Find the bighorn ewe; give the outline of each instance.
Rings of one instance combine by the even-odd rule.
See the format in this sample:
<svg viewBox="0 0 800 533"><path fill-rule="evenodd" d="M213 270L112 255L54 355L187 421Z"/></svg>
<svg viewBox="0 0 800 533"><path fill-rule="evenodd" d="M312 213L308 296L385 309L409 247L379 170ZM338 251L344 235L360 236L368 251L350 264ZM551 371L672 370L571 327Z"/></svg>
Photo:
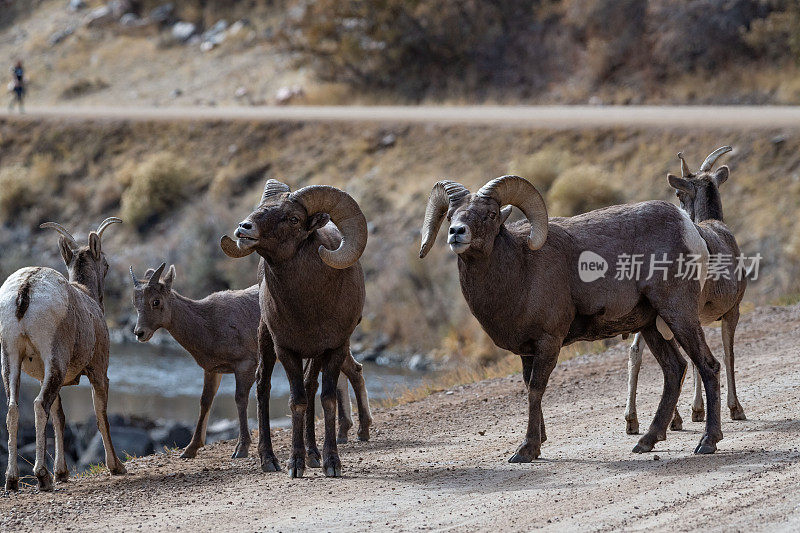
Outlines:
<svg viewBox="0 0 800 533"><path fill-rule="evenodd" d="M123 222L114 217L104 220L96 231L90 232L87 245L80 245L66 229L53 222L45 222L39 227L56 229L60 234L59 249L69 272L69 281L56 271L45 267L27 267L14 272L0 287L0 335L2 351L2 374L8 402L7 426L9 458L5 484L6 490L17 490L19 477L17 461L18 400L21 370L40 381L43 385L34 402L36 434L36 458L34 468L40 491L52 490L53 482L45 463L46 440L45 427L52 410L55 439L55 473L57 481L66 481L69 475L64 454L64 431L65 419L59 392L62 386L78 384L81 376L86 375L91 383L97 423L105 448L106 464L112 474L124 474L126 469L115 453L110 436L107 417L109 340L103 305L104 280L108 270L108 263L101 247L101 238L108 225Z"/></svg>
<svg viewBox="0 0 800 533"><path fill-rule="evenodd" d="M166 263L155 270L149 269L145 274L145 280L139 281L130 268L133 284L133 302L137 312L137 321L134 332L139 342L148 342L159 328L165 328L190 354L204 371L204 384L200 404L200 415L191 441L180 457L195 458L198 449L204 446L208 414L219 386L221 374L234 373L236 383L235 399L239 417L239 438L233 458L247 457L251 440L247 422L247 409L249 393L255 378L258 363L259 285L254 285L246 289L216 292L200 300L187 299L172 288L176 273L173 265L162 278ZM348 430L352 427L349 395L345 375L350 379L360 404L367 407L359 412L360 423L359 438L368 440L371 421L366 390L360 365L349 355L342 364L343 375L338 382L337 393L339 404L339 442L346 442Z"/></svg>
<svg viewBox="0 0 800 533"><path fill-rule="evenodd" d="M324 410L325 431L322 464L326 476L337 477L342 473L335 437L336 383L343 362L350 354L350 337L361 318L365 292L363 271L358 261L367 243L367 223L358 205L347 193L330 186L307 186L291 194L288 185L268 179L258 207L235 230L236 241L224 235L220 244L227 255L237 258L256 252L264 259L260 263L260 302L259 347L260 357L257 387L259 429L259 451L262 471L277 471L280 467L272 449L269 420L270 379L277 355L284 367L290 384L290 406L292 413L292 450L288 465L289 477L303 477L307 453L310 466L318 466L320 455L315 443L313 405L318 373L322 370L321 402ZM304 384L303 359L311 359ZM359 404L359 412L366 412L366 406Z"/></svg>
<svg viewBox="0 0 800 533"><path fill-rule="evenodd" d="M445 180L434 185L428 202L422 232L421 258L430 251L444 217L450 221L448 244L457 255L462 293L481 326L498 346L521 356L524 380L528 390L529 413L526 437L509 462L529 462L540 456L540 444L546 439L541 407L541 398L562 346L580 340L594 340L640 331L659 362L664 374L664 389L653 423L633 451L639 453L652 450L656 442L665 439L667 426L677 403L686 363L678 349L679 342L698 367L706 389L709 414L705 431L694 453L713 453L722 436L719 412L719 364L709 351L697 314L702 281L678 276L675 262L669 265L665 276L607 275L591 281L582 281L578 269L581 252L590 251L612 265L637 253L675 259L681 254L699 254L702 266L708 263L708 252L699 231L684 212L668 202L654 201L609 207L569 218L548 218L544 200L533 185L519 176L503 176L487 183L473 195L463 185ZM505 225L512 205L522 210L528 220ZM660 332L672 330L675 339L666 340Z"/></svg>
<svg viewBox="0 0 800 533"><path fill-rule="evenodd" d="M740 254L735 238L723 222L719 186L727 180L729 173L728 166L721 167L715 172L711 172L712 167L720 156L732 150L731 146L723 146L711 153L701 165L698 174L690 172L682 153L678 154L681 164L682 178L669 174L668 181L675 190L681 206L696 224L712 256L733 258L731 263L721 270L719 279L710 278L706 280L701 297L700 321L704 325L721 319L727 383L727 402L732 420L745 420L746 416L736 394L733 346L733 340L739 316L739 305L746 289L746 276L736 269L736 259ZM641 333L637 333L630 348L628 368L628 397L625 414L627 434L638 434L639 427L636 409L636 392L642 357ZM692 408L692 421L702 421L704 417L700 380L695 366L694 371L694 398ZM682 429L682 421L676 409L671 427L675 429Z"/></svg>

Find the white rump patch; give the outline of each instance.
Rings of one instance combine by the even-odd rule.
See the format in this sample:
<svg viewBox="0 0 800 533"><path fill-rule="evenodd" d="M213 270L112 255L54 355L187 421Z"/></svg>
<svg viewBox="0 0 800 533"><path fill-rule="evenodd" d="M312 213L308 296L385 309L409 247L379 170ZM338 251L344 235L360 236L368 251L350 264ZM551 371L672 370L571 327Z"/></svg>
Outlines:
<svg viewBox="0 0 800 533"><path fill-rule="evenodd" d="M664 320L659 316L657 316L656 321L656 327L657 329L664 339L668 341L674 339L674 334Z"/></svg>

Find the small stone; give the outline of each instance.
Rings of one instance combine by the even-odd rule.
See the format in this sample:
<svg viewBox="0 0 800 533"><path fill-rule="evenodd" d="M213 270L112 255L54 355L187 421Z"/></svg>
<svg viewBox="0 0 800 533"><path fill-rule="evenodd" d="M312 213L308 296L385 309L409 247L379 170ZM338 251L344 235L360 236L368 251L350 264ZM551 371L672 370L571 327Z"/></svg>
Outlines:
<svg viewBox="0 0 800 533"><path fill-rule="evenodd" d="M654 461L658 461L660 460L660 456L658 455L654 455L653 458Z"/></svg>

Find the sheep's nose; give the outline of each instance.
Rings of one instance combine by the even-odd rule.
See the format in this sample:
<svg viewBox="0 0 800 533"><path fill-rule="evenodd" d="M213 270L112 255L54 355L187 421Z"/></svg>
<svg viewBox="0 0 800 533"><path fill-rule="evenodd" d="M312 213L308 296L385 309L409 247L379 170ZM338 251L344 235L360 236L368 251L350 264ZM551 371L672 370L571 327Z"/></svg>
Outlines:
<svg viewBox="0 0 800 533"><path fill-rule="evenodd" d="M251 230L253 227L252 223L248 221L244 221L239 223L239 227L246 230Z"/></svg>
<svg viewBox="0 0 800 533"><path fill-rule="evenodd" d="M452 235L461 235L465 234L466 230L466 226L464 225L459 225L455 226L451 226L449 229L449 234Z"/></svg>
<svg viewBox="0 0 800 533"><path fill-rule="evenodd" d="M144 330L140 329L135 329L134 332L135 336L139 339L141 339L144 335L145 334Z"/></svg>

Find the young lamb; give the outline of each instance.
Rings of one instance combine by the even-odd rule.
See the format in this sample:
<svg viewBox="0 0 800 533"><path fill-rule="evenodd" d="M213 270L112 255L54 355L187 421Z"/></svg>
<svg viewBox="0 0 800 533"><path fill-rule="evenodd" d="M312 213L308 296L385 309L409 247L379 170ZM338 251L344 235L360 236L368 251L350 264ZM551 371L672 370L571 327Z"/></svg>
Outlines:
<svg viewBox="0 0 800 533"><path fill-rule="evenodd" d="M235 399L239 418L239 439L232 458L247 457L251 441L247 418L248 394L255 379L258 358L259 286L255 285L246 289L216 292L200 300L193 300L183 296L172 288L176 273L174 264L162 278L166 266L164 262L157 270L149 269L141 281L135 277L132 266L130 271L133 282L133 302L137 312L137 321L134 332L139 342L148 342L159 328L164 328L186 349L204 371L204 384L200 402L200 413L192 439L180 457L194 459L199 448L204 446L208 415L223 373L234 373L236 385ZM366 407L359 411L360 428L358 432L360 440L368 440L371 417L361 365L349 355L344 362L337 390L339 405L339 442L346 442L348 431L352 425L347 377L351 382L360 404Z"/></svg>
<svg viewBox="0 0 800 533"><path fill-rule="evenodd" d="M57 481L66 481L69 475L64 454L64 435L65 417L59 393L62 386L78 384L81 376L86 375L91 383L97 423L105 448L106 464L112 474L123 474L127 471L113 449L107 417L109 340L103 305L104 280L109 267L101 246L102 234L108 226L123 221L113 217L102 222L96 231L90 232L87 245L80 245L66 229L51 221L39 227L54 229L60 233L59 248L69 273L69 280L55 270L44 267L26 267L15 272L0 286L0 327L2 375L8 402L7 424L9 457L5 486L6 490L18 490L17 439L19 386L21 371L39 380L43 386L34 401L36 436L36 456L34 470L40 491L52 491L53 481L45 463L46 442L45 426L52 413L55 438L55 475Z"/></svg>
<svg viewBox="0 0 800 533"><path fill-rule="evenodd" d="M322 461L325 476L341 477L341 464L335 439L336 383L343 362L350 354L350 336L361 319L365 292L363 271L358 261L367 243L367 222L356 201L345 192L330 186L308 186L291 193L288 186L275 180L268 180L258 206L235 230L236 241L224 235L220 244L227 255L237 258L256 252L264 259L260 263L260 302L259 347L260 357L257 387L259 430L259 450L262 471L276 471L281 469L272 449L269 420L270 377L277 357L284 366L291 388L290 405L292 413L292 450L288 465L289 477L303 477L306 454L311 467L317 465L320 457L314 434L313 398L317 387L316 376L322 371L321 403L323 407L325 432ZM311 359L304 383L303 359Z"/></svg>
<svg viewBox="0 0 800 533"><path fill-rule="evenodd" d="M722 276L718 279L710 278L706 280L701 298L705 303L700 312L701 324L706 325L718 320L722 322L722 334L727 383L727 402L732 420L745 420L746 416L736 394L733 346L734 335L739 316L739 305L746 289L747 277L735 271L735 262L740 253L735 238L723 221L722 206L718 187L727 180L729 173L727 165L711 173L712 167L720 156L732 150L731 146L724 146L715 150L703 161L697 174L691 172L682 154L678 154L681 164L682 178L668 174L669 184L675 189L681 206L696 224L712 255L718 257L726 256L733 259L733 264L724 272L728 279ZM625 414L627 434L638 434L638 419L636 409L636 391L642 358L641 334L637 333L629 352L628 377L628 397ZM692 408L692 421L702 421L704 417L700 379L694 367L694 396ZM672 429L682 429L682 421L677 409L671 424Z"/></svg>
<svg viewBox="0 0 800 533"><path fill-rule="evenodd" d="M703 273L708 264L708 252L699 230L680 208L662 200L614 206L567 218L548 218L544 200L533 185L519 176L503 176L487 183L473 195L463 185L449 181L437 182L430 195L423 226L420 258L430 251L443 219L450 220L448 244L457 255L461 290L474 315L495 344L521 356L524 381L528 390L528 426L525 438L509 462L529 462L539 457L541 443L546 440L541 401L549 376L556 364L561 346L580 340L595 340L640 331L664 372L664 390L652 425L632 451L639 453L652 450L656 442L666 439L666 428L675 409L686 364L678 349L679 343L698 367L706 390L708 405L707 427L694 453L713 453L722 436L719 412L719 365L708 348L698 316L698 304L702 289L702 278L681 277L674 262L667 268L666 275L638 276L625 270L582 282L578 269L581 252L591 251L613 266L637 253L662 258L662 253L675 260L679 255L698 254ZM527 220L505 225L513 204L526 215Z"/></svg>

